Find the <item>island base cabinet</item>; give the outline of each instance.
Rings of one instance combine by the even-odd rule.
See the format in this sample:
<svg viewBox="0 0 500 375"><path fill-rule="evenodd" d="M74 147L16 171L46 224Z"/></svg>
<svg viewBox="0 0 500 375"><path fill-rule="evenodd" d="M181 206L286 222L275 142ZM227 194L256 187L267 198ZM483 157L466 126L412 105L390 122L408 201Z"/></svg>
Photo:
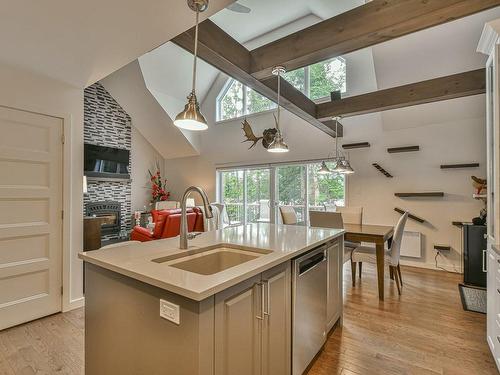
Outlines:
<svg viewBox="0 0 500 375"><path fill-rule="evenodd" d="M220 293L215 296L215 375L290 375L291 355L291 292L290 263L286 262Z"/></svg>

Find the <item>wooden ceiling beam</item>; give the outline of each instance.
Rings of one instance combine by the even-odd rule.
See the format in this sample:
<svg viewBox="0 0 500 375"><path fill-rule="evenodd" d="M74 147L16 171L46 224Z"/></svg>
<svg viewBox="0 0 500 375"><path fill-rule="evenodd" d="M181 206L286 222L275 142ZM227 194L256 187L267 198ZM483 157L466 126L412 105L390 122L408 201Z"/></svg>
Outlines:
<svg viewBox="0 0 500 375"><path fill-rule="evenodd" d="M272 76L261 82L250 74L250 52L214 23L208 19L199 24L199 33L198 56L203 60L233 78L275 102L277 101L277 77ZM281 89L282 96L280 100L282 107L306 121L331 136L335 137L335 131L330 127L328 122L324 123L316 119L316 104L282 78ZM174 43L189 52L193 53L194 41L194 27L171 40Z"/></svg>
<svg viewBox="0 0 500 375"><path fill-rule="evenodd" d="M397 87L381 90L374 92L332 101L317 105L317 118L321 120L337 116L341 116L345 117L376 112L445 100L486 93L486 77L485 68L476 70L461 73Z"/></svg>
<svg viewBox="0 0 500 375"><path fill-rule="evenodd" d="M250 51L251 59L251 74L258 79L263 79L270 76L272 68L277 65L283 65L289 71L371 46L424 29L435 26L480 12L500 5L500 0L374 0L365 4L321 22Z"/></svg>

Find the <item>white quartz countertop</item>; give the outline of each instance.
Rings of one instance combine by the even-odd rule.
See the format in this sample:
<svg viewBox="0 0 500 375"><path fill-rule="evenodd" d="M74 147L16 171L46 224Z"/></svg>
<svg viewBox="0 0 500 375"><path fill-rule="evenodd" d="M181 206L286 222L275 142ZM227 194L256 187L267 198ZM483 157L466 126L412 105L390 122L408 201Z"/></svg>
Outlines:
<svg viewBox="0 0 500 375"><path fill-rule="evenodd" d="M80 253L79 257L87 262L158 287L194 300L200 301L294 257L344 234L344 230L336 229L313 228L302 226L265 224L260 223L227 228L220 230L203 233L195 239L189 241L189 250L221 244L237 245L272 251L257 258L211 275L201 275L152 261L155 259L180 253L187 252L179 249L179 237L134 244Z"/></svg>

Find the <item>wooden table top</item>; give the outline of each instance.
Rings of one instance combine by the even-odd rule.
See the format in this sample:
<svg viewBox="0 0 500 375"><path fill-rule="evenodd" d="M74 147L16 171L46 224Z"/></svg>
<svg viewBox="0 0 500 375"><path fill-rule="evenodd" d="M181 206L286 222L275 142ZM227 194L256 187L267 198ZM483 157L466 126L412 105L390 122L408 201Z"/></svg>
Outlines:
<svg viewBox="0 0 500 375"><path fill-rule="evenodd" d="M378 237L384 240L386 240L392 237L394 230L393 226L372 225L364 224L360 225L356 224L344 224L344 228L346 232L346 236L351 235L358 235L374 237Z"/></svg>

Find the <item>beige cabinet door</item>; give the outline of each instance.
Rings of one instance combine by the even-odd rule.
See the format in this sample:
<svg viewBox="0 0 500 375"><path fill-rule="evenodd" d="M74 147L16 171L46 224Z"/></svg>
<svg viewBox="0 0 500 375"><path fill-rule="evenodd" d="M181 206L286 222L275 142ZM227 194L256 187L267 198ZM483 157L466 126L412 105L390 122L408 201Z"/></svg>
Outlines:
<svg viewBox="0 0 500 375"><path fill-rule="evenodd" d="M262 280L264 287L264 317L262 339L262 375L287 375L291 373L291 269L290 262L286 262L271 269L262 274Z"/></svg>
<svg viewBox="0 0 500 375"><path fill-rule="evenodd" d="M261 336L263 317L263 289L260 274L220 293L215 296L215 375L258 375L261 371Z"/></svg>
<svg viewBox="0 0 500 375"><path fill-rule="evenodd" d="M336 240L327 249L328 264L327 269L327 332L331 329L340 316L342 307L342 298L341 285L342 279L343 251L340 247L340 241Z"/></svg>
<svg viewBox="0 0 500 375"><path fill-rule="evenodd" d="M62 238L62 119L8 108L0 106L0 299L0 330L5 328L57 312L61 310Z"/></svg>

